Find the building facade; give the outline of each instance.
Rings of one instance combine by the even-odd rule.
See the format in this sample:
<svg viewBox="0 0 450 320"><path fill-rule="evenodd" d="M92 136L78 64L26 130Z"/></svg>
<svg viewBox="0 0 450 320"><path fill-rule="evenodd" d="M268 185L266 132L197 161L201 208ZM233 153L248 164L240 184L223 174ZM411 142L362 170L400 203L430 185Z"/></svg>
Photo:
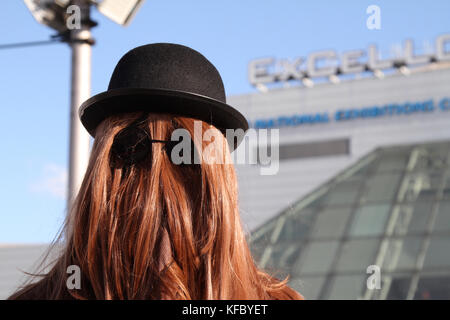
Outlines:
<svg viewBox="0 0 450 320"><path fill-rule="evenodd" d="M268 143L257 135L238 148L246 148L254 161L249 165L237 165L239 181L241 214L244 224L251 233L250 242L255 259L259 266L280 277L290 276L289 284L309 299L450 299L450 256L447 252L450 247L450 176L450 62L422 56L420 66L409 68L406 59L387 72L370 68L370 61L364 69L373 72L339 81L339 70L331 82L322 81L316 85L303 73L303 85L289 86L289 82L269 90L262 85L262 92L230 97L229 102L243 112L254 129L276 129L278 138ZM261 150L266 153L270 144L278 145L278 160L276 174L262 174ZM264 82L278 77L271 77L267 71L257 70ZM270 63L270 59L262 60L265 64Z"/></svg>
<svg viewBox="0 0 450 320"><path fill-rule="evenodd" d="M316 188L378 147L446 140L450 138L450 69L448 64L435 64L406 75L398 73L380 79L374 77L350 80L336 84L324 83L311 88L297 87L273 89L265 93L256 93L230 97L228 102L243 112L254 129L270 128L279 130L279 160L278 171L272 175L262 175L259 164L236 164L239 180L241 211L242 218L248 230L253 230ZM254 148L255 143L243 143L239 148Z"/></svg>

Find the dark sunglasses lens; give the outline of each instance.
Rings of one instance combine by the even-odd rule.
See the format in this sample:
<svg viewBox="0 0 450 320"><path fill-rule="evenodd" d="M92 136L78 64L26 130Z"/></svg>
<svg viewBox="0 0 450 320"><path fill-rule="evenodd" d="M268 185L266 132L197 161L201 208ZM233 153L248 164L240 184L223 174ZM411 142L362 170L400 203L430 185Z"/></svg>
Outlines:
<svg viewBox="0 0 450 320"><path fill-rule="evenodd" d="M127 127L117 134L114 140L112 148L112 154L118 165L132 165L137 163L143 160L148 157L151 153L151 143L150 139L148 135L144 129L137 127L133 126L131 127Z"/></svg>

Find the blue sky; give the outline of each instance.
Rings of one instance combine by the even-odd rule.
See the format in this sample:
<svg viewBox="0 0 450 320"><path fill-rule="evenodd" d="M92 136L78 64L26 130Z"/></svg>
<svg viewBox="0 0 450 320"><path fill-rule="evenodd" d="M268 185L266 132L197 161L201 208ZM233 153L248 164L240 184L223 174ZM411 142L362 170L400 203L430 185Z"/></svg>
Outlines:
<svg viewBox="0 0 450 320"><path fill-rule="evenodd" d="M333 49L339 52L356 49L365 49L369 44L376 43L383 54L389 54L392 46L407 38L414 39L419 47L425 41L433 43L437 35L450 32L450 0L382 1L349 0L339 1L264 0L226 1L195 0L147 0L129 27L123 28L94 12L93 17L100 25L93 30L97 43L93 49L92 95L106 89L112 70L120 57L130 49L139 45L156 42L171 42L187 45L203 53L220 70L228 95L254 92L247 79L247 65L250 60L263 57L293 58L324 49ZM59 229L65 214L64 188L67 174L68 132L70 81L70 50L64 43L46 46L6 50L0 50L0 136L0 171L0 243L26 243L51 241ZM3 0L0 15L0 44L45 40L54 32L36 23L21 0ZM366 25L366 8L373 3L381 8L381 30L367 30Z"/></svg>

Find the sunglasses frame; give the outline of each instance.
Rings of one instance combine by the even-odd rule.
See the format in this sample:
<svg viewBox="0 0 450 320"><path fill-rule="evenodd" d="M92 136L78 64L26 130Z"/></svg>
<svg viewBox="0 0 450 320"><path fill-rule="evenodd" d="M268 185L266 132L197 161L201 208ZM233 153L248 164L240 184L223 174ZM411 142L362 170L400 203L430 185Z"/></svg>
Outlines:
<svg viewBox="0 0 450 320"><path fill-rule="evenodd" d="M112 149L112 153L115 153L115 157L121 165L119 166L127 166L134 165L142 161L143 159L148 158L149 154L153 154L152 153L151 143L165 143L164 148L168 156L172 163L178 166L189 166L196 165L195 161L196 157L195 153L197 153L195 145L191 138L191 163L187 164L183 162L179 164L175 164L172 160L171 155L173 148L177 143L180 143L180 140L164 140L152 139L151 134L149 133L147 128L142 128L139 124L147 119L148 114L144 114L143 116L134 121L134 122L117 133L114 140ZM141 154L136 157L135 158L136 154L134 148L131 152L128 149L127 152L117 152L118 144L121 145L116 140L127 130L137 130L136 133L142 132L145 133L146 141L139 140L137 144L133 148L139 143L143 144L144 151L141 150ZM128 151L128 156L123 156L123 154L127 154Z"/></svg>

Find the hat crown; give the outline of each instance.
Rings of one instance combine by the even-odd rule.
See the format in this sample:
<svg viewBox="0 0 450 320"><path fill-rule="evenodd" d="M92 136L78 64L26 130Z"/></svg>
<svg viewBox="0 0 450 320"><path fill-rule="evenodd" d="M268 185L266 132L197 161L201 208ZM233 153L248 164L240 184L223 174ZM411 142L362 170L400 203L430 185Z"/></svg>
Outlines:
<svg viewBox="0 0 450 320"><path fill-rule="evenodd" d="M109 83L108 90L121 88L139 88L172 90L188 92L205 96L226 103L226 97L223 83L220 74L211 62L198 52L188 47L182 45L167 43L156 43L142 46L133 49L126 53L120 60L114 70Z"/></svg>

